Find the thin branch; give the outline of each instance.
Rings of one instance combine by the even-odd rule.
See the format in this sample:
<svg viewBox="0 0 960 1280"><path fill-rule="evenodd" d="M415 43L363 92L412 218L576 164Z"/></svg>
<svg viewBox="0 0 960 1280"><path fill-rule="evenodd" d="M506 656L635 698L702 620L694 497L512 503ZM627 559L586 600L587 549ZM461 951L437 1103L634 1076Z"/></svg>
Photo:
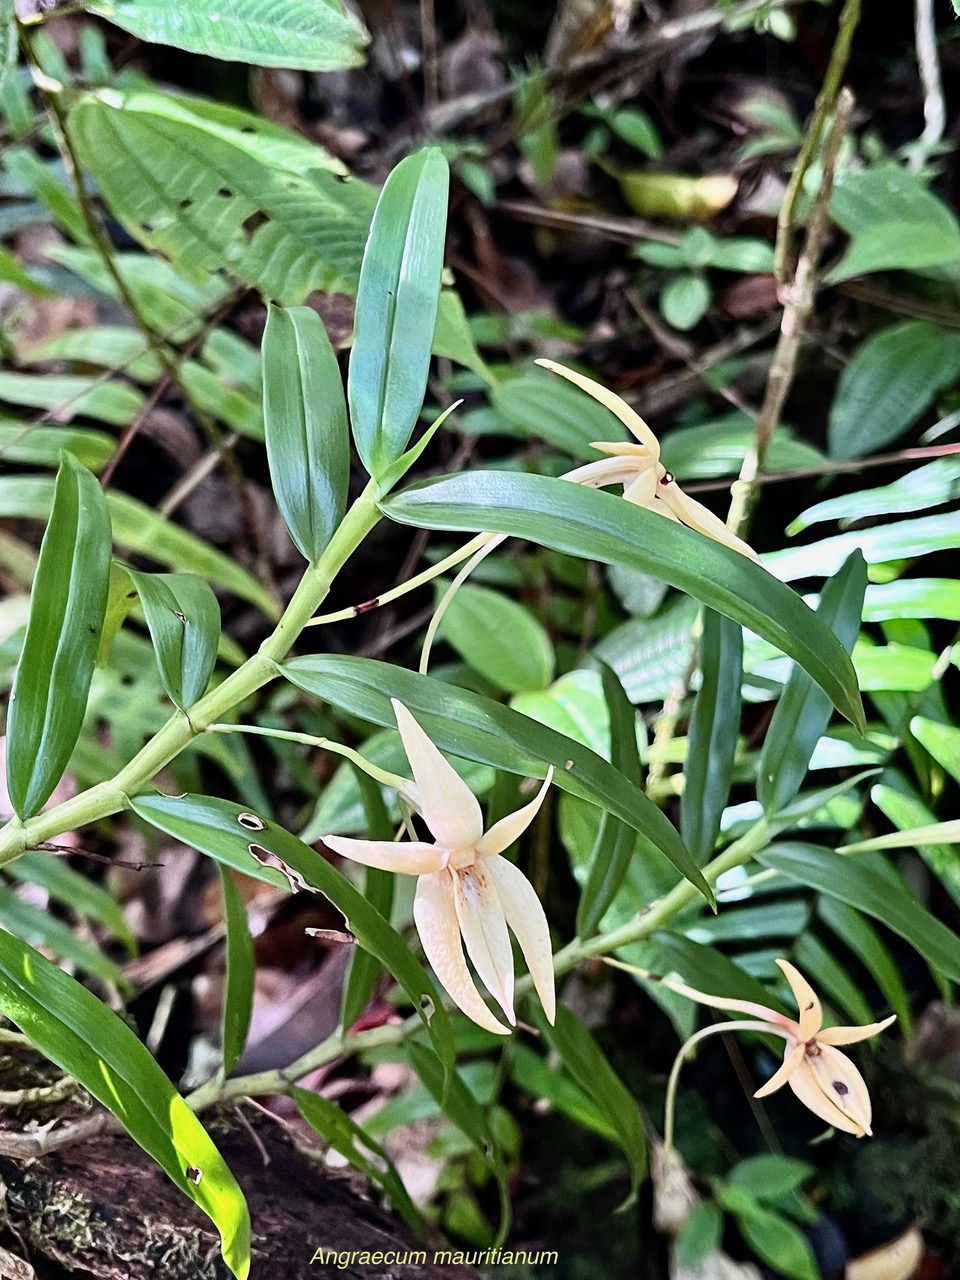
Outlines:
<svg viewBox="0 0 960 1280"><path fill-rule="evenodd" d="M814 114L793 168L779 213L774 268L774 273L781 286L786 285L791 273L790 264L793 225L797 202L806 175L815 156L825 129L828 117L838 96L848 62L854 33L860 17L860 0L847 0L840 17L839 28L822 88L816 102Z"/></svg>
<svg viewBox="0 0 960 1280"><path fill-rule="evenodd" d="M922 168L928 156L935 150L942 140L946 123L946 111L937 48L934 0L915 0L915 35L917 50L918 67L924 96L923 108L925 125L917 146L914 150L908 167L915 172Z"/></svg>
<svg viewBox="0 0 960 1280"><path fill-rule="evenodd" d="M734 488L727 524L738 536L745 536L756 494L756 478L762 471L767 452L788 395L793 385L801 343L815 303L818 280L818 271L837 159L852 116L854 100L849 90L843 89L838 96L824 151L822 180L809 217L805 239L791 285L783 291L786 295L779 339L771 362L766 389L757 424L753 446L744 460L739 479Z"/></svg>

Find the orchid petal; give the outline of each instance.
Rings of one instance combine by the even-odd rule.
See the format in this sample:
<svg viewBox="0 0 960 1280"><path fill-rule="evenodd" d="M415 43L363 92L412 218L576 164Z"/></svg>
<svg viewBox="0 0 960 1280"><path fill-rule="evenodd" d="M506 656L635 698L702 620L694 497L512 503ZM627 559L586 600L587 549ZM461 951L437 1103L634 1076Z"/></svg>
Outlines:
<svg viewBox="0 0 960 1280"><path fill-rule="evenodd" d="M496 822L480 839L475 846L479 856L499 855L518 839L534 820L542 805L552 781L554 770L551 766L535 798L526 805Z"/></svg>
<svg viewBox="0 0 960 1280"><path fill-rule="evenodd" d="M759 1089L755 1092L754 1097L759 1098L766 1097L778 1090L791 1080L795 1072L802 1066L806 1047L802 1044L792 1044L788 1041L785 1051L784 1062L774 1075Z"/></svg>
<svg viewBox="0 0 960 1280"><path fill-rule="evenodd" d="M590 443L590 447L611 457L630 458L638 463L645 462L650 463L655 461L654 456L649 448L631 441L604 442L596 441Z"/></svg>
<svg viewBox="0 0 960 1280"><path fill-rule="evenodd" d="M556 1008L553 957L548 923L541 903L533 887L518 868L500 856L492 856L484 864L494 883L507 923L516 937L534 985L549 1023L554 1025Z"/></svg>
<svg viewBox="0 0 960 1280"><path fill-rule="evenodd" d="M850 1058L838 1049L828 1045L821 1045L818 1040L819 1054L807 1054L811 1069L826 1097L835 1102L844 1115L862 1131L862 1135L869 1135L871 1131L872 1107L868 1088L861 1074Z"/></svg>
<svg viewBox="0 0 960 1280"><path fill-rule="evenodd" d="M457 1006L472 1020L485 1029L499 1035L509 1035L510 1031L492 1015L478 992L464 957L453 896L452 873L446 870L434 875L424 875L418 881L413 907L414 920L426 956L440 983Z"/></svg>
<svg viewBox="0 0 960 1280"><path fill-rule="evenodd" d="M629 502L648 509L656 497L658 481L656 468L650 467L639 472L629 485L625 485L623 497Z"/></svg>
<svg viewBox="0 0 960 1280"><path fill-rule="evenodd" d="M637 470L637 464L632 458L608 457L591 462L565 473L561 478L590 487L600 487L618 483L629 484L635 477Z"/></svg>
<svg viewBox="0 0 960 1280"><path fill-rule="evenodd" d="M896 1014L891 1016L879 1022L857 1027L834 1027L819 1031L816 1037L818 1044L831 1046L851 1044L874 1036L896 1021Z"/></svg>
<svg viewBox="0 0 960 1280"><path fill-rule="evenodd" d="M726 1011L747 1013L760 1019L757 1030L768 1031L787 1037L798 1038L799 1028L797 1022L772 1009L755 1002L740 999L714 996L699 991L669 977L663 979L665 987L701 1004Z"/></svg>
<svg viewBox="0 0 960 1280"><path fill-rule="evenodd" d="M821 1058L806 1055L799 1069L792 1074L788 1083L796 1096L809 1110L835 1128L861 1137L870 1133L871 1107L865 1085L852 1063L836 1050L839 1057L844 1059L846 1067L842 1074L830 1072L824 1077L815 1065ZM847 1111L841 1105L841 1096L833 1087L834 1079L850 1090L852 1082L851 1071L858 1079L856 1102L852 1102L852 1094L842 1095Z"/></svg>
<svg viewBox="0 0 960 1280"><path fill-rule="evenodd" d="M538 358L535 363L572 382L607 408L649 449L655 458L659 458L660 447L657 439L644 421L622 398L593 380L550 360Z"/></svg>
<svg viewBox="0 0 960 1280"><path fill-rule="evenodd" d="M503 908L493 881L488 872L488 864L478 862L453 874L453 898L459 926L467 952L481 980L500 1005L511 1025L515 1025L514 1000L514 968L513 955Z"/></svg>
<svg viewBox="0 0 960 1280"><path fill-rule="evenodd" d="M474 845L483 832L482 813L476 797L437 748L407 708L395 698L391 702L404 748L413 772L422 816L438 843L446 852Z"/></svg>
<svg viewBox="0 0 960 1280"><path fill-rule="evenodd" d="M367 866L394 872L419 876L439 871L443 863L444 853L433 844L413 841L409 842L375 841L332 836L322 837L324 845L339 855Z"/></svg>
<svg viewBox="0 0 960 1280"><path fill-rule="evenodd" d="M719 542L751 559L758 560L758 555L748 544L738 537L712 512L700 503L683 492L676 483L673 481L659 486L658 497L664 504L681 522L698 532Z"/></svg>
<svg viewBox="0 0 960 1280"><path fill-rule="evenodd" d="M822 1025L823 1018L820 1000L807 980L792 963L783 959L777 959L776 963L786 977L799 1010L799 1039L807 1041L817 1038Z"/></svg>

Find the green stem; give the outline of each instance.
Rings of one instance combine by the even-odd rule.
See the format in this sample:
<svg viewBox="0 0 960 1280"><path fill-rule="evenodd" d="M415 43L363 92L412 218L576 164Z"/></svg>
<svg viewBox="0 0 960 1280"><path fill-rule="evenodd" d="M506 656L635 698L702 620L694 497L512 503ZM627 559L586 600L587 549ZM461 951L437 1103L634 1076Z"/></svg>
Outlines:
<svg viewBox="0 0 960 1280"><path fill-rule="evenodd" d="M277 664L287 655L305 625L325 597L339 569L381 518L377 505L378 489L372 481L344 519L320 559L308 568L274 631L251 658L185 712L177 711L147 744L114 778L98 784L67 801L24 822L14 819L0 831L0 866L39 844L128 807L128 797L142 790L154 775L193 741L196 736L277 675Z"/></svg>

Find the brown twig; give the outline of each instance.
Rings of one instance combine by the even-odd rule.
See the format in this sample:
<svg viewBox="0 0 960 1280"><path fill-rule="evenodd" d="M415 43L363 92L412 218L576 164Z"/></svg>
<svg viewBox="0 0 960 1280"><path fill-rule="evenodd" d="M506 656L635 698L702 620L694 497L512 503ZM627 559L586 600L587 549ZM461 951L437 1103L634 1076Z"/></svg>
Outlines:
<svg viewBox="0 0 960 1280"><path fill-rule="evenodd" d="M871 468L895 465L906 462L925 461L960 453L960 443L937 446L917 447L875 456L844 461L828 461L821 465L787 471L763 473L754 479L756 485L766 485L807 478L851 472L858 472ZM687 493L699 493L724 490L731 487L730 480L716 480L683 485Z"/></svg>
<svg viewBox="0 0 960 1280"><path fill-rule="evenodd" d="M762 471L768 449L795 376L801 343L815 303L821 252L827 225L829 203L840 146L848 130L854 105L853 95L845 88L838 95L824 150L822 180L809 216L804 243L791 284L784 287L784 308L779 337L771 363L765 393L757 423L753 446L744 459L739 478L734 486L727 524L737 536L744 536L748 528L756 493L756 478ZM857 5L857 0L848 0L848 7ZM787 228L783 235L790 236L789 224L784 224ZM821 95L822 104L829 101Z"/></svg>

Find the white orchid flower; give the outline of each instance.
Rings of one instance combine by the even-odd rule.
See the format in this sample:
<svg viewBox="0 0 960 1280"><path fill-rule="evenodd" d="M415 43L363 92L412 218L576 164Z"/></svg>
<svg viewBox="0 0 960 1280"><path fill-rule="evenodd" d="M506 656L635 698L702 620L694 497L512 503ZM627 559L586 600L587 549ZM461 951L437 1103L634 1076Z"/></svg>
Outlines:
<svg viewBox="0 0 960 1280"><path fill-rule="evenodd" d="M462 943L479 976L512 1026L517 1024L514 1009L514 961L508 929L515 935L547 1017L552 1025L555 1017L554 973L548 922L536 892L523 874L501 855L531 824L542 804L554 773L551 767L535 799L485 830L478 800L403 704L394 699L392 704L403 745L415 780L403 793L418 807L435 842L411 841L400 843L326 836L323 842L336 853L365 865L419 877L414 902L414 918L424 951L440 982L456 1005L471 1019L489 1031L506 1035L511 1033L488 1009L467 966Z"/></svg>
<svg viewBox="0 0 960 1280"><path fill-rule="evenodd" d="M758 559L757 553L744 541L738 537L713 513L681 490L674 476L660 463L660 444L643 419L619 396L588 377L550 360L538 359L536 363L575 384L613 413L639 442L592 442L591 447L609 456L570 471L562 478L591 487L622 484L624 499L680 523L754 560Z"/></svg>
<svg viewBox="0 0 960 1280"><path fill-rule="evenodd" d="M787 979L799 1009L799 1019L793 1020L759 1003L710 996L669 979L664 979L664 984L700 1003L728 1011L748 1013L760 1020L755 1023L743 1021L729 1025L734 1029L764 1031L780 1036L786 1041L783 1066L753 1096L766 1097L787 1084L806 1107L833 1127L860 1137L871 1135L872 1106L865 1081L851 1060L835 1046L851 1044L874 1036L894 1022L895 1016L864 1026L824 1028L821 1002L802 974L788 961L778 958L777 963Z"/></svg>

